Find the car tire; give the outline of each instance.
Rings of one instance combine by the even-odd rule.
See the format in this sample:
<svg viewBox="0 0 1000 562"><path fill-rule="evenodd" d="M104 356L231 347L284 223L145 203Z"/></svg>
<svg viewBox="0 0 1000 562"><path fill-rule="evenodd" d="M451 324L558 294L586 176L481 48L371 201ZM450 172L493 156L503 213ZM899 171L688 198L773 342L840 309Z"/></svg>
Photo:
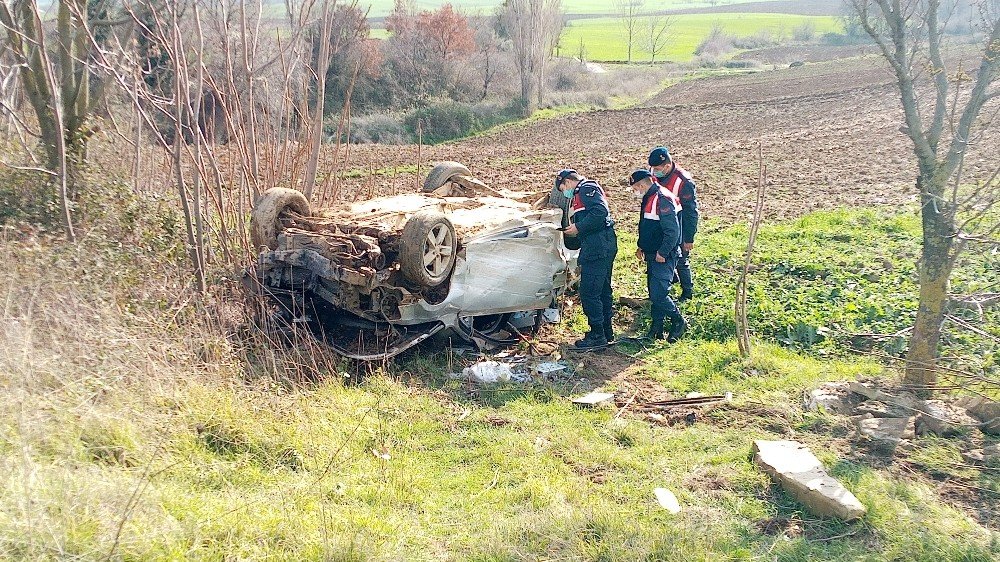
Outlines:
<svg viewBox="0 0 1000 562"><path fill-rule="evenodd" d="M464 165L458 162L450 161L441 162L434 166L425 179L422 189L422 192L426 193L433 192L447 183L453 177L457 175L462 175L471 176L470 170Z"/></svg>
<svg viewBox="0 0 1000 562"><path fill-rule="evenodd" d="M455 263L457 251L457 239L454 227L449 219L438 211L426 209L416 212L404 225L400 239L399 263L402 275L410 282L420 287L436 287L448 279Z"/></svg>
<svg viewBox="0 0 1000 562"><path fill-rule="evenodd" d="M268 190L261 195L255 202L254 208L251 214L250 225L251 242L256 249L263 247L273 250L277 249L278 235L282 228L280 221L280 215L288 209L306 217L310 215L310 206L304 195L299 191L292 189L275 187Z"/></svg>
<svg viewBox="0 0 1000 562"><path fill-rule="evenodd" d="M570 224L569 215L571 200L564 195L560 189L553 187L548 197L548 206L552 208L558 208L563 210L561 226L566 229ZM570 250L580 250L580 245L579 237L574 236L567 236L564 234L563 238L565 247Z"/></svg>

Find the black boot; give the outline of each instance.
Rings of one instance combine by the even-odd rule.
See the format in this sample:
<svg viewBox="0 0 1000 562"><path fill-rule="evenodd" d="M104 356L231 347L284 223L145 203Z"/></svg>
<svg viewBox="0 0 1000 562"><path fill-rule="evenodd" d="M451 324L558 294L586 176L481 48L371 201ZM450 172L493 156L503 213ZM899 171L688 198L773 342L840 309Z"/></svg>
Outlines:
<svg viewBox="0 0 1000 562"><path fill-rule="evenodd" d="M688 327L686 320L679 314L675 317L671 318L671 326L666 338L669 343L674 343L680 339L686 331Z"/></svg>
<svg viewBox="0 0 1000 562"><path fill-rule="evenodd" d="M688 287L689 288L682 288L682 292L677 301L678 302L682 302L687 301L691 299L693 295L692 288Z"/></svg>
<svg viewBox="0 0 1000 562"><path fill-rule="evenodd" d="M608 345L608 341L604 334L603 329L593 329L586 334L584 338L575 342L574 346L579 349L586 349L604 347Z"/></svg>
<svg viewBox="0 0 1000 562"><path fill-rule="evenodd" d="M609 322L604 324L603 328L605 337L605 338L609 344L615 341L615 335L613 331L613 324Z"/></svg>
<svg viewBox="0 0 1000 562"><path fill-rule="evenodd" d="M650 341L654 341L656 340L663 339L664 335L664 320L653 320L648 332L643 339Z"/></svg>

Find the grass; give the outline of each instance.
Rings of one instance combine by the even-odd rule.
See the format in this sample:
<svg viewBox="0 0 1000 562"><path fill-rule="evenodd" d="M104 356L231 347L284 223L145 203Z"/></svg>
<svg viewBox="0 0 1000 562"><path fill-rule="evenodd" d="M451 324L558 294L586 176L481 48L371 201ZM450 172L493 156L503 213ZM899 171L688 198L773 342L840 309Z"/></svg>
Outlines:
<svg viewBox="0 0 1000 562"><path fill-rule="evenodd" d="M671 16L674 22L669 33L671 38L665 50L656 59L662 61L685 62L695 57L695 49L715 25L720 25L725 32L736 37L748 37L763 31L778 39L789 39L794 28L808 21L813 24L817 34L839 31L840 24L835 16L806 16L787 14L745 13L721 13L717 14L695 14ZM622 36L620 20L608 17L572 21L561 38L559 53L564 56L577 56L581 40L588 60L601 61L622 61L627 59L627 46ZM650 57L637 42L633 47L632 61L648 61ZM645 24L643 18L640 22L640 34Z"/></svg>
<svg viewBox="0 0 1000 562"><path fill-rule="evenodd" d="M485 560L993 560L1000 552L1000 536L962 511L929 475L902 472L850 450L846 421L823 413L804 413L798 405L802 392L820 381L893 375L879 361L843 354L842 347L778 345L766 330L802 313L798 305L776 311L780 294L755 293L755 356L744 361L721 325L742 236L741 228L704 227L695 264L702 295L687 310L696 324L692 336L676 346L659 346L618 357L627 380L581 357L592 383L624 391L630 382L645 381L678 393L732 391L734 404L707 413L692 424L662 425L607 409L575 410L568 398L588 388L580 383L472 387L445 376L452 358L428 348L371 371L333 361L313 363L308 348L261 342L242 323L225 279L216 279L214 293L202 303L172 300L184 278L182 248L161 245L173 213L143 204L125 190L106 211L110 227L93 227L78 247L47 241L0 238L0 286L6 287L0 329L0 559ZM779 290L812 294L855 278L863 300L881 301L884 287L857 269L877 251L889 252L900 278L884 275L886 284L900 284L916 227L911 216L861 211L816 214L764 228L754 286L785 280ZM776 488L748 460L753 438L793 438L807 443L870 510L862 521L852 524L814 518ZM956 442L925 438L909 460L929 473L1000 491L995 472L955 466ZM623 227L616 291L634 293L641 278L627 255L629 231ZM654 502L655 487L671 488L684 510L672 517ZM967 280L994 264L971 255L960 277ZM802 532L767 531L768 521L796 521ZM132 209L137 224L121 225L119 206ZM817 263L828 269L825 283L811 279ZM834 309L819 307L825 326ZM619 325L634 319L622 310Z"/></svg>

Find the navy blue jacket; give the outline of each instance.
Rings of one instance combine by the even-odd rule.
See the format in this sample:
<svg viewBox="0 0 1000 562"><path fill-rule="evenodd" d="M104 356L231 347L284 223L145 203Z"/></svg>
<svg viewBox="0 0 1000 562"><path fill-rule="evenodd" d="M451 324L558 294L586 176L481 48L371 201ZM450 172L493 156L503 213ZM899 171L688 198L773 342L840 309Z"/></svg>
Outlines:
<svg viewBox="0 0 1000 562"><path fill-rule="evenodd" d="M604 259L617 250L613 227L614 222L610 215L609 207L602 187L595 180L583 179L575 189L571 204L571 219L579 231L578 237L581 245L579 261L587 261L593 259Z"/></svg>
<svg viewBox="0 0 1000 562"><path fill-rule="evenodd" d="M657 183L653 183L644 195L640 212L638 246L646 255L648 261L655 258L655 254L659 253L663 258L679 255L681 239L681 230L672 194Z"/></svg>

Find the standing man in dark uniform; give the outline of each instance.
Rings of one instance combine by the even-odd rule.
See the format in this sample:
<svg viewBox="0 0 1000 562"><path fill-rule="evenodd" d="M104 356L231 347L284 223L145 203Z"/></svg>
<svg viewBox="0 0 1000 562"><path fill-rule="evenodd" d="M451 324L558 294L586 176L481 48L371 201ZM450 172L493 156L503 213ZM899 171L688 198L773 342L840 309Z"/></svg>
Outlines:
<svg viewBox="0 0 1000 562"><path fill-rule="evenodd" d="M667 338L668 342L676 342L686 331L687 323L668 294L680 256L681 229L678 221L677 202L669 190L655 182L650 172L646 170L637 170L630 175L630 184L635 195L643 197L638 228L638 247L635 255L647 263L647 285L651 306L652 323L645 339L654 340L663 339L665 319L669 318L671 322Z"/></svg>
<svg viewBox="0 0 1000 562"><path fill-rule="evenodd" d="M571 169L563 169L556 176L555 185L571 202L569 211L571 223L564 232L566 236L578 236L580 244L579 263L581 270L579 293L582 307L590 329L584 338L575 342L575 347L583 349L606 346L614 337L612 326L612 297L611 278L613 262L617 253L617 240L607 201L603 189L596 181L588 179Z"/></svg>
<svg viewBox="0 0 1000 562"><path fill-rule="evenodd" d="M691 273L689 257L694 243L694 238L697 231L699 217L695 185L691 175L673 162L667 148L661 146L652 150L648 158L650 171L659 185L668 189L679 204L678 215L681 231L681 255L676 268L677 278L681 286L682 292L678 300L682 302L691 298L693 293L693 281Z"/></svg>

